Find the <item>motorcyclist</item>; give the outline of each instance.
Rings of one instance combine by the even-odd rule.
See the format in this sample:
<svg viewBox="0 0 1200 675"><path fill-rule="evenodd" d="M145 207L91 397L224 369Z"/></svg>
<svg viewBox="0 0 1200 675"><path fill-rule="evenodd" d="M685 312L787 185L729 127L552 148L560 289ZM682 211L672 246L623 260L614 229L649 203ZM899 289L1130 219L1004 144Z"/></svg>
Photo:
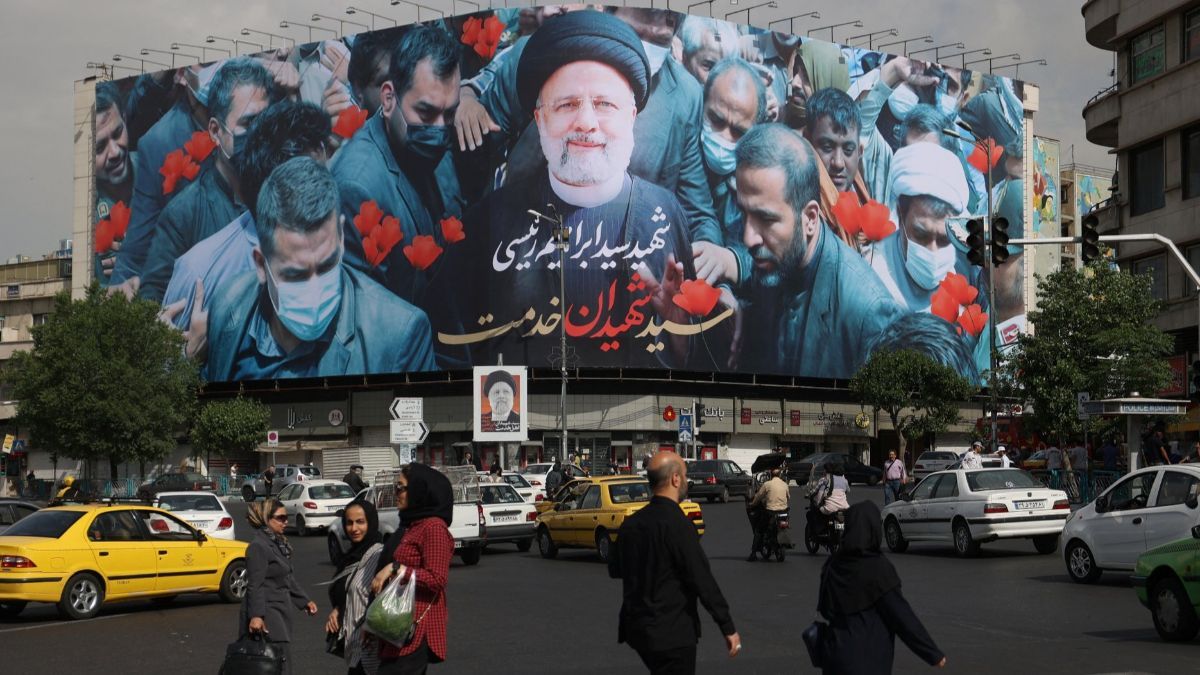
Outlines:
<svg viewBox="0 0 1200 675"><path fill-rule="evenodd" d="M841 464L831 462L825 464L824 469L825 473L810 494L810 508L807 513L809 524L813 532L821 533L824 529L826 519L820 516L831 516L840 511L844 511L849 508L848 499L849 483L844 476L844 470Z"/></svg>
<svg viewBox="0 0 1200 675"><path fill-rule="evenodd" d="M778 514L787 512L790 498L788 487L781 477L782 470L779 466L770 470L768 479L759 487L749 505L754 533L751 552L746 561L753 562L758 560L757 555L763 544L763 538L767 527L771 526L771 519Z"/></svg>
<svg viewBox="0 0 1200 675"><path fill-rule="evenodd" d="M82 500L82 493L79 485L77 485L74 476L68 475L62 479L61 488L56 495L54 502L58 504L69 502L78 502Z"/></svg>

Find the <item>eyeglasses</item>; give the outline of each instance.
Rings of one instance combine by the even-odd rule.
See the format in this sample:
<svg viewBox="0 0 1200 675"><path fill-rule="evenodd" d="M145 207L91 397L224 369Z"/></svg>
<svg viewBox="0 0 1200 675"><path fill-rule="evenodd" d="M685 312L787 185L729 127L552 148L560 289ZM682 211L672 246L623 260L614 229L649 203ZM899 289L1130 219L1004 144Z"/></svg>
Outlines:
<svg viewBox="0 0 1200 675"><path fill-rule="evenodd" d="M286 523L288 520L288 516L285 514L281 515L277 515L271 516L271 520L278 521L276 522Z"/></svg>
<svg viewBox="0 0 1200 675"><path fill-rule="evenodd" d="M395 487L396 493L402 493L407 492L408 486L406 485L396 483Z"/></svg>

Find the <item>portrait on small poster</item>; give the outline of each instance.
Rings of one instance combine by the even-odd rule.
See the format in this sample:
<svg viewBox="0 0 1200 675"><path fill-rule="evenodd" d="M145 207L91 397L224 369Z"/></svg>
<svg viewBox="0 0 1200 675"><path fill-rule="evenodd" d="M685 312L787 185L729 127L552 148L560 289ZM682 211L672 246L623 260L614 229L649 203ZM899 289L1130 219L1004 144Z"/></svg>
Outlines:
<svg viewBox="0 0 1200 675"><path fill-rule="evenodd" d="M474 438L475 442L500 441L522 441L527 439L527 421L524 415L526 408L526 369L522 367L474 367Z"/></svg>

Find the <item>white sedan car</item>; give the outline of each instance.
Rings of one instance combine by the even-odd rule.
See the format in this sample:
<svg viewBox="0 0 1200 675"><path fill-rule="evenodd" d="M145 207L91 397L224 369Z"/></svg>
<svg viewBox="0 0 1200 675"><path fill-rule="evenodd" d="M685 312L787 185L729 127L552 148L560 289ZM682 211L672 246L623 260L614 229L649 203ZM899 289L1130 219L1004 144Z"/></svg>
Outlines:
<svg viewBox="0 0 1200 675"><path fill-rule="evenodd" d="M531 464L521 469L519 473L534 487L541 491L544 496L546 491L545 482L547 477L553 467L553 463L541 463L537 464ZM562 466L567 472L569 476L567 480L583 477L587 475L581 468L570 463L563 463Z"/></svg>
<svg viewBox="0 0 1200 675"><path fill-rule="evenodd" d="M1190 537L1190 529L1200 522L1200 513L1197 509L1200 492L1200 464L1179 464L1167 466L1152 466L1135 471L1112 485L1096 499L1072 515L1063 530L1064 558L1069 576L1078 583L1094 583L1105 570L1132 572L1139 556L1148 550L1173 541Z"/></svg>
<svg viewBox="0 0 1200 675"><path fill-rule="evenodd" d="M915 478L920 479L934 472L947 469L960 460L960 453L946 450L939 451L931 450L922 453L914 462L912 473Z"/></svg>
<svg viewBox="0 0 1200 675"><path fill-rule="evenodd" d="M1019 469L996 469L960 470L935 472L923 480L903 498L886 506L882 513L885 538L891 551L903 553L911 542L951 543L960 557L975 556L981 544L1004 538L1031 538L1038 552L1046 555L1056 550L1060 533L1070 514L1070 506L1066 492L1049 489L1031 475Z"/></svg>
<svg viewBox="0 0 1200 675"><path fill-rule="evenodd" d="M210 537L227 540L235 540L235 521L216 494L208 492L182 491L179 492L159 492L154 499L154 505L186 521L193 527L204 532Z"/></svg>
<svg viewBox="0 0 1200 675"><path fill-rule="evenodd" d="M544 499L544 490L533 486L525 476L516 472L506 471L502 473L500 482L510 485L519 493L524 501L533 503ZM491 482L491 477L489 473L485 472L479 472L480 480L481 484Z"/></svg>
<svg viewBox="0 0 1200 675"><path fill-rule="evenodd" d="M338 524L338 514L355 496L351 487L342 481L326 479L319 479L293 483L285 487L278 496L288 514L292 518L297 535L304 536L314 529L325 528Z"/></svg>
<svg viewBox="0 0 1200 675"><path fill-rule="evenodd" d="M501 483L480 483L482 509L487 535L487 545L503 543L515 543L519 551L529 551L534 538L537 513L535 505L522 497L512 485Z"/></svg>

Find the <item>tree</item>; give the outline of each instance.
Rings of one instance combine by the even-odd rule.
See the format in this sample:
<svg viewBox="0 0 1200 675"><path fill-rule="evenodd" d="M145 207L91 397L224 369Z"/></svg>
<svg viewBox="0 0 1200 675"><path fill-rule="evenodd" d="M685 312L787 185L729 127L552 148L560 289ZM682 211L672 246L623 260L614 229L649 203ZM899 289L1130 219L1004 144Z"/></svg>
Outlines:
<svg viewBox="0 0 1200 675"><path fill-rule="evenodd" d="M43 325L33 328L33 351L16 353L2 376L12 386L18 402L18 423L29 430L34 445L81 461L108 460L111 479L116 480L118 463L133 460L159 460L176 447L176 435L185 430L193 410L199 380L197 364L183 354L183 338L178 331L158 320L158 306L148 301L130 301L120 294L109 295L93 283L82 300L71 300L67 291L56 295L54 310Z"/></svg>
<svg viewBox="0 0 1200 675"><path fill-rule="evenodd" d="M850 388L861 402L887 414L899 438L898 456L903 462L908 441L918 439L928 434L942 432L959 419L959 402L967 400L977 388L953 368L941 364L924 354L910 349L875 351L850 381Z"/></svg>
<svg viewBox="0 0 1200 675"><path fill-rule="evenodd" d="M1038 309L1027 316L1034 332L1020 335L1015 348L1000 367L1001 390L1006 396L1025 401L1033 408L1028 418L1033 429L1054 438L1083 432L1083 424L1077 417L1076 392L1088 392L1093 399L1121 397L1136 392L1151 396L1168 384L1170 373L1166 358L1174 348L1173 338L1151 324L1162 306L1151 297L1149 275L1134 275L1110 268L1106 262L1098 261L1081 270L1065 269L1038 279Z"/></svg>
<svg viewBox="0 0 1200 675"><path fill-rule="evenodd" d="M205 403L200 409L192 429L193 452L205 452L207 464L213 453L223 457L233 454L253 452L265 437L269 428L270 411L268 406L254 399L246 399L240 395L233 399Z"/></svg>

